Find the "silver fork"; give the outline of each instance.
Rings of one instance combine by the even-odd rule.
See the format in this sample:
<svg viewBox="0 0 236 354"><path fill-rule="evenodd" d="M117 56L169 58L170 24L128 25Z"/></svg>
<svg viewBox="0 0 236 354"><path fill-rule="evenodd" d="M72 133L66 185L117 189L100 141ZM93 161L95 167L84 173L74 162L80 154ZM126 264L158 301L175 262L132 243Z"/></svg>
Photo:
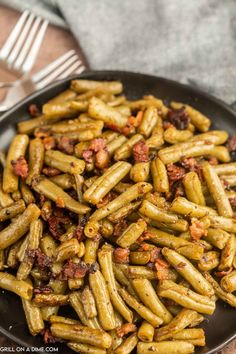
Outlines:
<svg viewBox="0 0 236 354"><path fill-rule="evenodd" d="M7 93L6 98L1 102L0 107L0 112L3 112L10 108L19 101L35 91L41 89L53 81L65 78L72 74L78 74L82 73L85 69L85 67L80 59L74 50L70 50L42 69L30 77L18 81L16 85L10 88Z"/></svg>
<svg viewBox="0 0 236 354"><path fill-rule="evenodd" d="M43 39L48 25L48 21L43 19L39 16L35 16L34 14L27 10L25 10L17 22L14 28L7 39L5 43L0 51L0 66L4 68L12 71L18 79L24 77L31 69L34 64ZM12 86L11 85L17 82L16 81L12 83L4 83L0 82L0 87Z"/></svg>

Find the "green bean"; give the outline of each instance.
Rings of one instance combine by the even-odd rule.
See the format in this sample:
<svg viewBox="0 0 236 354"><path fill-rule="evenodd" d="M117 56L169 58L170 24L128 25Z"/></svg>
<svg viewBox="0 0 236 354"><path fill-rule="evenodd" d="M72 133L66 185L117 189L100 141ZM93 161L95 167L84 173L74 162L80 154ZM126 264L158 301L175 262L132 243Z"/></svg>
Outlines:
<svg viewBox="0 0 236 354"><path fill-rule="evenodd" d="M76 279L69 279L68 282L68 286L70 290L77 290L81 288L84 284L84 280L83 278L80 278Z"/></svg>
<svg viewBox="0 0 236 354"><path fill-rule="evenodd" d="M236 233L236 223L235 219L221 216L209 215L211 216L208 216L210 222L210 226L213 228L217 229L221 229L228 232L235 233Z"/></svg>
<svg viewBox="0 0 236 354"><path fill-rule="evenodd" d="M32 140L31 139L29 146L29 172L28 176L26 180L26 183L30 185L31 184L33 179L41 174L42 166L43 168L44 156L44 145L41 139L37 138Z"/></svg>
<svg viewBox="0 0 236 354"><path fill-rule="evenodd" d="M229 237L223 250L222 250L220 263L218 268L219 268L220 271L227 269L228 269L232 266L236 252L236 242L235 235L231 234Z"/></svg>
<svg viewBox="0 0 236 354"><path fill-rule="evenodd" d="M68 345L67 346L74 351L79 353L82 354L82 353L89 354L106 354L106 350L87 344L78 343L74 342L70 342L66 344Z"/></svg>
<svg viewBox="0 0 236 354"><path fill-rule="evenodd" d="M44 324L41 312L39 308L33 305L33 303L29 300L22 298L22 303L26 319L27 323L30 333L34 336L40 333L44 328Z"/></svg>
<svg viewBox="0 0 236 354"><path fill-rule="evenodd" d="M86 191L83 196L85 200L91 203L96 204L118 183L125 177L130 170L131 166L129 163L125 162L121 161L123 162L118 162L111 166L101 177L97 178L94 182Z"/></svg>
<svg viewBox="0 0 236 354"><path fill-rule="evenodd" d="M200 260L203 255L204 249L202 246L196 243L193 243L183 239L184 238L177 237L173 235L156 229L151 227L148 227L148 229L149 241L159 246L172 248L182 255L188 258L195 260Z"/></svg>
<svg viewBox="0 0 236 354"><path fill-rule="evenodd" d="M175 198L171 205L170 210L170 211L186 216L198 218L201 218L208 215L216 215L216 211L213 209L205 206L199 205L187 200L186 198L182 197L178 197L176 198Z"/></svg>
<svg viewBox="0 0 236 354"><path fill-rule="evenodd" d="M38 218L40 214L40 210L38 208L35 204L30 204L25 210L18 218L15 222L13 222L8 226L0 232L0 249L4 249L11 245L17 241L27 232L29 228L31 223Z"/></svg>
<svg viewBox="0 0 236 354"><path fill-rule="evenodd" d="M23 121L18 123L17 125L18 129L18 132L22 134L29 134L27 135L33 134L34 130L41 127L41 126L45 125L47 121L46 120L44 115L39 116L39 117L28 120Z"/></svg>
<svg viewBox="0 0 236 354"><path fill-rule="evenodd" d="M157 192L164 193L168 193L169 191L169 184L167 172L166 168L163 162L158 158L156 158L151 164L151 170L153 182L154 190Z"/></svg>
<svg viewBox="0 0 236 354"><path fill-rule="evenodd" d="M115 349L114 354L130 354L136 346L138 342L138 338L135 332L128 337L126 338L122 344Z"/></svg>
<svg viewBox="0 0 236 354"><path fill-rule="evenodd" d="M16 253L17 259L21 262L22 262L24 258L28 244L29 232L24 239L21 239L15 243L10 247L12 247L17 243L19 242L19 247L17 249L17 255Z"/></svg>
<svg viewBox="0 0 236 354"><path fill-rule="evenodd" d="M164 143L164 132L162 119L158 114L156 126L153 129L151 137L149 137L146 141L146 145L151 149L157 149L161 147Z"/></svg>
<svg viewBox="0 0 236 354"><path fill-rule="evenodd" d="M57 337L71 341L94 345L100 348L109 348L111 345L111 338L109 334L103 331L98 329L94 329L87 327L79 325L74 325L59 323L53 323L50 328L52 333L55 337Z"/></svg>
<svg viewBox="0 0 236 354"><path fill-rule="evenodd" d="M201 183L197 173L195 172L190 172L186 174L183 180L183 184L185 189L185 191L187 198L190 202L192 202L201 206L205 206L206 204L204 196L202 189Z"/></svg>
<svg viewBox="0 0 236 354"><path fill-rule="evenodd" d="M183 107L184 107L185 112L187 113L190 118L193 125L197 127L196 128L202 132L204 132L208 131L209 128L211 123L210 119L208 118L197 110L192 107L189 105L176 102L171 102L171 107L175 109L179 109Z"/></svg>
<svg viewBox="0 0 236 354"><path fill-rule="evenodd" d="M129 257L129 263L133 265L145 265L149 263L151 258L151 252L147 251L133 251L135 252L130 252Z"/></svg>
<svg viewBox="0 0 236 354"><path fill-rule="evenodd" d="M173 320L166 325L160 328L155 331L154 339L159 342L159 341L163 341L170 338L176 333L182 330L190 325L192 321L194 321L196 317L198 314L196 311L187 309L182 309Z"/></svg>
<svg viewBox="0 0 236 354"><path fill-rule="evenodd" d="M214 292L212 286L208 283L197 269L184 257L173 250L167 248L163 248L162 253L167 260L176 270L182 277L188 281L197 292L203 295L207 295L209 296L213 295Z"/></svg>
<svg viewBox="0 0 236 354"><path fill-rule="evenodd" d="M153 340L154 332L155 330L153 326L149 323L145 321L143 321L138 331L137 337L143 342L152 342Z"/></svg>
<svg viewBox="0 0 236 354"><path fill-rule="evenodd" d="M101 219L100 226L100 231L101 235L105 238L109 238L112 237L114 229L114 227L112 223L107 219L103 219L102 221Z"/></svg>
<svg viewBox="0 0 236 354"><path fill-rule="evenodd" d="M204 253L204 254L200 260L199 260L198 264L198 268L202 271L209 271L215 268L219 265L219 252L215 251L211 251Z"/></svg>
<svg viewBox="0 0 236 354"><path fill-rule="evenodd" d="M203 238L215 247L219 248L221 250L224 248L230 236L226 231L216 228L217 229L209 228L208 228L207 232L207 236L203 236L205 237Z"/></svg>
<svg viewBox="0 0 236 354"><path fill-rule="evenodd" d="M93 239L86 239L85 243L85 247L84 262L88 264L92 264L96 262L97 255L97 251L99 247L100 239L101 238L95 238Z"/></svg>
<svg viewBox="0 0 236 354"><path fill-rule="evenodd" d="M47 103L43 105L42 109L44 116L46 120L57 119L69 118L74 117L80 112L84 112L87 108L88 107L88 103L86 101L76 102L77 103L76 107L70 103L75 101L67 101L65 102L51 103Z"/></svg>
<svg viewBox="0 0 236 354"><path fill-rule="evenodd" d="M128 247L136 241L142 234L146 229L147 225L145 221L141 219L139 219L136 223L130 224L128 228L123 232L121 236L120 235L116 241L116 242L118 245L124 248Z"/></svg>
<svg viewBox="0 0 236 354"><path fill-rule="evenodd" d="M3 208L10 206L14 202L10 195L9 194L4 192L2 188L2 177L0 174L0 206Z"/></svg>
<svg viewBox="0 0 236 354"><path fill-rule="evenodd" d="M176 284L172 281L168 280L159 281L157 292L158 295L162 297L167 298L171 300L185 308L191 309L201 313L210 315L214 313L215 307L215 302L206 296L200 295L193 291L179 284Z"/></svg>
<svg viewBox="0 0 236 354"><path fill-rule="evenodd" d="M158 112L158 113L165 114L168 110L164 105L163 101L153 96L147 97L142 99L129 102L127 102L128 105L132 111L143 110L151 106L157 108Z"/></svg>
<svg viewBox="0 0 236 354"><path fill-rule="evenodd" d="M221 145L225 143L227 141L228 137L228 133L225 131L215 130L214 130L201 134L194 135L190 140L191 141L197 141L204 140L204 141L212 143L216 145Z"/></svg>
<svg viewBox="0 0 236 354"><path fill-rule="evenodd" d="M97 121L81 122L75 119L76 120L64 121L54 124L48 127L53 134L62 134L76 132L80 132L88 130L100 130L100 132L103 128L104 123L101 121Z"/></svg>
<svg viewBox="0 0 236 354"><path fill-rule="evenodd" d="M12 193L18 190L18 180L19 180L18 176L14 174L13 166L12 165L12 161L16 161L19 157L24 156L28 145L29 139L28 135L19 134L14 137L14 138L11 143L7 156L6 165L3 172L3 191L6 193Z"/></svg>
<svg viewBox="0 0 236 354"><path fill-rule="evenodd" d="M28 282L21 280L16 279L16 277L10 274L2 272L0 272L0 288L16 293L17 295L26 300L30 300L32 298L33 292L33 287Z"/></svg>
<svg viewBox="0 0 236 354"><path fill-rule="evenodd" d="M173 339L176 340L182 340L186 342L190 343L196 346L205 346L206 344L204 330L200 328L195 328L191 329L187 328L189 329L185 329L173 335Z"/></svg>
<svg viewBox="0 0 236 354"><path fill-rule="evenodd" d="M158 118L157 109L154 107L148 107L146 111L145 111L140 125L138 128L138 132L146 137L146 138L149 137L157 123Z"/></svg>
<svg viewBox="0 0 236 354"><path fill-rule="evenodd" d="M36 306L40 307L47 306L58 306L65 305L68 303L69 295L57 294L36 294L33 300L33 302Z"/></svg>
<svg viewBox="0 0 236 354"><path fill-rule="evenodd" d="M108 216L112 213L116 211L126 204L140 197L144 194L148 192L152 189L152 186L148 183L143 182L139 182L127 189L127 190L105 206L97 210L91 215L91 219L98 220L100 220Z"/></svg>
<svg viewBox="0 0 236 354"><path fill-rule="evenodd" d="M184 129L186 130L179 130L174 127L175 126L167 128L164 132L164 140L169 143L171 144L175 144L179 143L184 142L192 138L193 134L190 130Z"/></svg>
<svg viewBox="0 0 236 354"><path fill-rule="evenodd" d="M35 198L32 192L28 186L22 181L20 181L20 191L23 199L27 206L28 205L32 203L35 203Z"/></svg>
<svg viewBox="0 0 236 354"><path fill-rule="evenodd" d="M72 175L68 174L59 174L61 175L54 176L49 178L52 182L62 188L63 190L68 189L69 189L75 186L74 181L74 179Z"/></svg>
<svg viewBox="0 0 236 354"><path fill-rule="evenodd" d="M143 305L139 302L130 294L124 289L119 289L119 292L125 302L132 308L145 320L154 326L155 328L159 326L163 323L163 320L152 312L149 308Z"/></svg>
<svg viewBox="0 0 236 354"><path fill-rule="evenodd" d="M65 208L66 208L75 213L80 214L86 214L90 209L89 207L74 200L70 195L63 191L64 190L52 182L48 179L43 177L41 177L35 181L33 185L33 189L40 194L42 194L49 199L55 202L59 200L61 200L64 204Z"/></svg>
<svg viewBox="0 0 236 354"><path fill-rule="evenodd" d="M126 205L125 205L119 209L115 212L113 213L108 216L108 220L114 223L115 223L122 219L122 218L126 217L134 211L137 210L141 203L142 202L138 201L136 202L130 203Z"/></svg>
<svg viewBox="0 0 236 354"><path fill-rule="evenodd" d="M123 91L123 87L121 82L115 81L99 81L78 79L76 80L72 80L71 83L71 90L75 91L77 93L82 93L90 91L90 90L101 89L106 92L108 92L114 94L118 94L122 92Z"/></svg>
<svg viewBox="0 0 236 354"><path fill-rule="evenodd" d="M72 240L65 241L61 243L62 244L58 246L56 253L56 259L55 257L56 262L60 262L71 258L73 257L79 252L80 248L78 240L74 238L70 239Z"/></svg>
<svg viewBox="0 0 236 354"><path fill-rule="evenodd" d="M114 312L110 299L105 280L102 274L98 269L94 274L90 273L89 278L89 283L95 298L97 308L98 312L99 320L104 330L111 330L115 328L115 321Z"/></svg>
<svg viewBox="0 0 236 354"><path fill-rule="evenodd" d="M218 175L234 175L236 172L236 163L234 162L225 164L220 164L213 166L213 167L215 171Z"/></svg>
<svg viewBox="0 0 236 354"><path fill-rule="evenodd" d="M129 308L128 308L119 294L118 291L116 284L115 277L113 272L112 259L113 248L109 245L105 245L99 250L98 254L98 258L101 269L102 274L105 280L110 297L112 303L114 307L128 322L132 323L133 315Z"/></svg>
<svg viewBox="0 0 236 354"><path fill-rule="evenodd" d="M100 120L107 124L114 125L118 127L123 127L126 125L127 121L127 117L119 112L119 111L103 102L102 100L96 97L92 97L89 102L88 111L89 114L92 118Z"/></svg>
<svg viewBox="0 0 236 354"><path fill-rule="evenodd" d="M226 275L221 279L220 284L223 290L229 293L231 293L235 291L236 289L236 270L235 270L230 273Z"/></svg>
<svg viewBox="0 0 236 354"><path fill-rule="evenodd" d="M219 215L226 217L232 217L233 213L230 203L227 197L226 196L225 191L217 174L214 169L209 163L205 163L203 167L203 174L210 192L216 204Z"/></svg>
<svg viewBox="0 0 236 354"><path fill-rule="evenodd" d="M0 271L4 270L5 266L5 254L4 250L0 250ZM13 268L16 264L15 262L13 265ZM13 259L16 259L16 251L15 254L15 258ZM8 263L7 265L9 266Z"/></svg>
<svg viewBox="0 0 236 354"><path fill-rule="evenodd" d="M220 178L220 180L226 183L231 187L235 187L236 185L236 176L234 175L221 175Z"/></svg>
<svg viewBox="0 0 236 354"><path fill-rule="evenodd" d="M215 292L218 297L233 307L236 307L236 296L228 292L225 292L220 286L208 272L204 272L204 276L207 280L212 286L213 287Z"/></svg>
<svg viewBox="0 0 236 354"><path fill-rule="evenodd" d="M25 208L25 204L23 200L20 200L16 202L7 207L0 209L0 222L2 222L6 220L11 219L20 214L23 213L26 207Z"/></svg>
<svg viewBox="0 0 236 354"><path fill-rule="evenodd" d="M132 284L139 297L146 307L147 306L154 314L162 319L164 324L168 323L172 320L172 316L164 305L160 300L157 295L150 281L146 279L137 279L137 278L132 280Z"/></svg>
<svg viewBox="0 0 236 354"><path fill-rule="evenodd" d="M116 151L117 150L127 142L129 140L123 135L118 135L114 140L107 143L106 147L108 152L110 156L114 156L113 155Z"/></svg>
<svg viewBox="0 0 236 354"><path fill-rule="evenodd" d="M114 158L117 161L127 159L131 156L134 145L142 140L143 140L143 138L141 134L135 134L127 141L123 144L115 151Z"/></svg>
<svg viewBox="0 0 236 354"><path fill-rule="evenodd" d="M143 182L148 180L150 171L150 161L146 162L138 162L133 165L130 171L130 176L131 180L135 182L135 183L139 182Z"/></svg>
<svg viewBox="0 0 236 354"><path fill-rule="evenodd" d="M159 354L164 354L168 353L169 354L189 354L194 352L194 345L188 342L182 341L180 340L176 341L164 341L159 343L155 342L145 343L139 342L137 346L137 354L148 354L152 352L156 352Z"/></svg>
<svg viewBox="0 0 236 354"><path fill-rule="evenodd" d="M64 91L54 97L48 101L48 103L53 104L60 103L72 100L73 99L76 97L76 93L73 91L69 89L68 89Z"/></svg>
<svg viewBox="0 0 236 354"><path fill-rule="evenodd" d="M87 317L88 318L92 318L97 316L97 311L94 297L89 287L87 285L83 290L81 294L81 301L83 305L84 311Z"/></svg>
<svg viewBox="0 0 236 354"><path fill-rule="evenodd" d="M12 198L16 203L18 201L23 198L22 197L20 190L18 190L16 191L11 194Z"/></svg>
<svg viewBox="0 0 236 354"><path fill-rule="evenodd" d="M75 156L70 156L63 153L59 151L53 150L47 150L45 154L45 163L49 166L56 168L63 172L67 173L76 174L81 174L84 170L85 166L85 162L74 157Z"/></svg>
<svg viewBox="0 0 236 354"><path fill-rule="evenodd" d="M81 323L77 320L76 320L69 318L61 316L53 315L52 315L49 320L51 324L52 323L57 323L74 324L79 324Z"/></svg>
<svg viewBox="0 0 236 354"><path fill-rule="evenodd" d="M137 278L153 280L156 279L156 272L148 267L142 266L127 266L123 269L125 273L125 274L129 279L133 279Z"/></svg>
<svg viewBox="0 0 236 354"><path fill-rule="evenodd" d="M49 257L53 257L55 255L57 247L55 240L51 235L45 235L41 238L40 243L40 247L43 252Z"/></svg>

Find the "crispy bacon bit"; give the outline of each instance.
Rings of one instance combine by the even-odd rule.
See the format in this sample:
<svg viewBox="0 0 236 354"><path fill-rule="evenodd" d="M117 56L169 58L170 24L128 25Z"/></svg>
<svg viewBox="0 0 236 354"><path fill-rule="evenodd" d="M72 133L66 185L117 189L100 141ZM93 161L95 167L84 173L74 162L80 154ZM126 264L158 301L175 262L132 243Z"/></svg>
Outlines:
<svg viewBox="0 0 236 354"><path fill-rule="evenodd" d="M146 243L142 243L140 244L139 245L139 246L137 250L138 251L140 252L145 251L143 252L148 251L152 250L152 246Z"/></svg>
<svg viewBox="0 0 236 354"><path fill-rule="evenodd" d="M84 278L86 274L89 270L89 268L85 263L81 261L81 262L77 264L75 263L71 260L69 260L64 266L60 275L60 279L62 280L75 279L79 279Z"/></svg>
<svg viewBox="0 0 236 354"><path fill-rule="evenodd" d="M100 208L107 205L108 203L117 197L117 193L116 193L112 191L111 191L103 198L102 198L96 206L98 208Z"/></svg>
<svg viewBox="0 0 236 354"><path fill-rule="evenodd" d="M229 152L230 152L231 158L232 161L236 161L236 135L234 135L234 136L228 139L226 146Z"/></svg>
<svg viewBox="0 0 236 354"><path fill-rule="evenodd" d="M188 158L185 158L181 160L181 163L184 168L189 171L192 171L197 173L201 181L203 181L202 165L194 158L192 157Z"/></svg>
<svg viewBox="0 0 236 354"><path fill-rule="evenodd" d="M126 323L122 325L116 329L117 335L122 338L123 337L129 333L135 332L137 329L136 325L131 323Z"/></svg>
<svg viewBox="0 0 236 354"><path fill-rule="evenodd" d="M151 250L150 262L153 263L157 262L157 261L160 257L161 248L155 247Z"/></svg>
<svg viewBox="0 0 236 354"><path fill-rule="evenodd" d="M61 339L53 336L53 335L49 328L46 329L44 329L41 333L43 336L44 343L47 344L62 343L65 341Z"/></svg>
<svg viewBox="0 0 236 354"><path fill-rule="evenodd" d="M208 161L210 165L215 166L216 164L217 166L219 162L218 161L216 157L212 156L211 156Z"/></svg>
<svg viewBox="0 0 236 354"><path fill-rule="evenodd" d="M167 167L167 172L170 184L171 187L176 181L178 181L182 180L185 175L185 169L181 167L179 167L173 164L168 164Z"/></svg>
<svg viewBox="0 0 236 354"><path fill-rule="evenodd" d="M76 139L73 139L66 136L64 136L59 138L57 146L59 150L67 154L72 155L74 152L74 146L76 143Z"/></svg>
<svg viewBox="0 0 236 354"><path fill-rule="evenodd" d="M47 270L52 264L52 259L49 257L38 248L39 249L29 250L28 250L26 254L30 257L34 259L35 263L35 265L37 265L39 269L43 270Z"/></svg>
<svg viewBox="0 0 236 354"><path fill-rule="evenodd" d="M45 138L50 136L51 134L51 132L49 128L42 128L44 127L37 129L34 133L35 137L40 138Z"/></svg>
<svg viewBox="0 0 236 354"><path fill-rule="evenodd" d="M113 236L118 237L123 233L128 226L127 222L123 219L121 219L114 225Z"/></svg>
<svg viewBox="0 0 236 354"><path fill-rule="evenodd" d="M226 180L220 176L220 179L222 183L224 188L227 190L228 189L229 191L230 187L230 183Z"/></svg>
<svg viewBox="0 0 236 354"><path fill-rule="evenodd" d="M119 248L119 247L114 250L113 255L115 263L119 263L124 264L129 262L129 257L130 251L131 250L127 249Z"/></svg>
<svg viewBox="0 0 236 354"><path fill-rule="evenodd" d="M56 206L60 208L65 208L65 203L63 198L59 197L56 199Z"/></svg>
<svg viewBox="0 0 236 354"><path fill-rule="evenodd" d="M82 226L78 225L75 230L73 234L73 237L77 239L79 242L83 240L82 239L84 234L84 228Z"/></svg>
<svg viewBox="0 0 236 354"><path fill-rule="evenodd" d="M44 285L34 288L34 294L49 294L53 292L52 288L48 285Z"/></svg>
<svg viewBox="0 0 236 354"><path fill-rule="evenodd" d="M61 171L53 167L47 166L48 167L44 167L42 170L43 174L50 177L56 176L62 173L61 172Z"/></svg>
<svg viewBox="0 0 236 354"><path fill-rule="evenodd" d="M56 142L54 137L48 136L46 137L42 140L45 148L46 150L50 150L55 148L56 146Z"/></svg>
<svg viewBox="0 0 236 354"><path fill-rule="evenodd" d="M47 200L45 196L41 194L39 197L39 205L42 209L44 202L45 204L46 199Z"/></svg>
<svg viewBox="0 0 236 354"><path fill-rule="evenodd" d="M214 274L218 277L222 277L232 272L232 267L230 267L222 271L215 272Z"/></svg>
<svg viewBox="0 0 236 354"><path fill-rule="evenodd" d="M184 269L186 265L186 264L187 263L181 262L177 264L176 268L180 270Z"/></svg>
<svg viewBox="0 0 236 354"><path fill-rule="evenodd" d="M93 152L91 150L87 149L83 151L82 154L83 159L84 157L85 162L90 163L94 162L93 161Z"/></svg>
<svg viewBox="0 0 236 354"><path fill-rule="evenodd" d="M138 141L133 147L133 152L134 160L137 162L148 162L149 160L149 148L145 143L144 141Z"/></svg>
<svg viewBox="0 0 236 354"><path fill-rule="evenodd" d="M174 127L172 126L174 125L169 122L165 120L163 122L163 129L165 130L169 128Z"/></svg>
<svg viewBox="0 0 236 354"><path fill-rule="evenodd" d="M170 267L169 263L168 263L163 259L159 258L155 263L155 267L157 272L157 279L162 280L167 280L169 278L169 274L168 269Z"/></svg>
<svg viewBox="0 0 236 354"><path fill-rule="evenodd" d="M167 114L166 119L169 122L173 125L178 129L182 130L187 129L188 126L190 122L190 118L185 110L184 106L179 109L170 109Z"/></svg>
<svg viewBox="0 0 236 354"><path fill-rule="evenodd" d="M110 160L109 154L107 150L108 149L102 149L97 152L95 156L95 165L98 169L102 170L108 167Z"/></svg>
<svg viewBox="0 0 236 354"><path fill-rule="evenodd" d="M31 116L31 117L35 117L39 116L40 112L39 114L39 109L36 104L31 104L28 109L29 113Z"/></svg>
<svg viewBox="0 0 236 354"><path fill-rule="evenodd" d="M234 198L229 198L229 201L230 203L233 208L236 208L236 197L232 197Z"/></svg>
<svg viewBox="0 0 236 354"><path fill-rule="evenodd" d="M71 222L70 218L64 214L62 209L56 208L53 211L53 215L48 219L49 229L49 230L55 239L59 239L60 237L64 232L63 226L66 225L70 224Z"/></svg>
<svg viewBox="0 0 236 354"><path fill-rule="evenodd" d="M106 142L105 139L101 138L95 138L97 139L93 139L89 146L89 150L93 150L92 151L97 153L98 151L103 150L104 150L106 146Z"/></svg>
<svg viewBox="0 0 236 354"><path fill-rule="evenodd" d="M204 227L204 223L195 218L192 218L191 221L191 226L189 227L190 233L192 238L197 241L201 239L201 237L206 236L207 236L207 231Z"/></svg>
<svg viewBox="0 0 236 354"><path fill-rule="evenodd" d="M11 163L13 168L14 174L24 179L26 179L28 175L29 170L28 168L28 164L24 157L22 156L21 156L16 160L12 160Z"/></svg>
<svg viewBox="0 0 236 354"><path fill-rule="evenodd" d="M145 231L144 231L142 235L137 239L137 243L140 243L141 245L142 242L147 240L153 237L154 236L151 232Z"/></svg>

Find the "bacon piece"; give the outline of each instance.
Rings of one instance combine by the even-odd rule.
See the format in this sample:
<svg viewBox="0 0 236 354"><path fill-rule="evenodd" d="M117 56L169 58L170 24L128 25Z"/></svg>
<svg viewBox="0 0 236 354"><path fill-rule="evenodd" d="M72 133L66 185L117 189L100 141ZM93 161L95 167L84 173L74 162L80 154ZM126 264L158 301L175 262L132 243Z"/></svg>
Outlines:
<svg viewBox="0 0 236 354"><path fill-rule="evenodd" d="M123 233L128 226L127 222L123 219L121 219L114 225L113 236L118 237Z"/></svg>
<svg viewBox="0 0 236 354"><path fill-rule="evenodd" d="M93 151L92 151L88 149L87 149L82 152L82 156L87 163L92 163L93 161Z"/></svg>
<svg viewBox="0 0 236 354"><path fill-rule="evenodd" d="M47 166L48 167L44 167L42 170L42 173L47 176L51 177L56 176L62 173L61 172L61 171L53 167Z"/></svg>
<svg viewBox="0 0 236 354"><path fill-rule="evenodd" d="M204 223L195 218L192 218L191 221L191 226L189 227L190 233L192 238L197 241L201 239L201 237L206 236L207 236L207 231L204 227Z"/></svg>
<svg viewBox="0 0 236 354"><path fill-rule="evenodd" d="M65 203L63 199L64 198L58 197L56 200L56 206L60 208L65 208Z"/></svg>
<svg viewBox="0 0 236 354"><path fill-rule="evenodd" d="M31 116L31 117L35 117L39 116L40 112L39 113L39 109L36 104L31 104L28 109L29 113Z"/></svg>
<svg viewBox="0 0 236 354"><path fill-rule="evenodd" d="M34 288L34 291L33 289L34 294L49 294L53 292L52 288L48 285L44 285Z"/></svg>
<svg viewBox="0 0 236 354"><path fill-rule="evenodd" d="M60 237L64 232L63 226L66 225L71 224L71 220L68 216L64 214L62 209L56 208L53 211L53 215L48 219L49 229L49 230L55 239L59 239Z"/></svg>
<svg viewBox="0 0 236 354"><path fill-rule="evenodd" d="M166 130L169 128L173 127L173 123L172 125L169 121L164 120L163 123L163 129Z"/></svg>
<svg viewBox="0 0 236 354"><path fill-rule="evenodd" d="M171 187L176 181L182 180L185 175L185 169L181 167L177 166L173 164L168 164L167 167L167 172L170 184Z"/></svg>
<svg viewBox="0 0 236 354"><path fill-rule="evenodd" d="M229 201L230 203L233 208L236 208L236 197L232 197L234 198L229 198Z"/></svg>
<svg viewBox="0 0 236 354"><path fill-rule="evenodd" d="M119 327L117 327L116 331L118 336L122 338L123 337L129 333L135 332L137 329L136 325L132 323L126 323L124 324Z"/></svg>
<svg viewBox="0 0 236 354"><path fill-rule="evenodd" d="M27 256L28 256L34 259L35 265L36 265L42 270L46 270L51 267L52 263L52 261L51 257L49 257L38 248L39 249L35 249L26 251Z"/></svg>
<svg viewBox="0 0 236 354"><path fill-rule="evenodd" d="M137 162L148 162L149 160L149 148L145 143L144 141L138 141L133 147L133 152L134 160Z"/></svg>
<svg viewBox="0 0 236 354"><path fill-rule="evenodd" d="M96 206L98 208L100 208L107 205L109 202L113 200L118 196L117 193L116 193L112 191L108 192L104 198L102 198Z"/></svg>
<svg viewBox="0 0 236 354"><path fill-rule="evenodd" d="M73 139L66 136L64 136L59 138L57 146L59 150L67 154L72 155L74 152L74 146L76 143L76 139Z"/></svg>
<svg viewBox="0 0 236 354"><path fill-rule="evenodd" d="M204 179L203 177L202 166L195 158L191 157L189 158L184 158L181 160L181 164L186 170L195 172L197 173L200 180L203 181Z"/></svg>
<svg viewBox="0 0 236 354"><path fill-rule="evenodd" d="M228 139L226 146L229 152L235 151L236 149L236 135L232 136L232 137Z"/></svg>
<svg viewBox="0 0 236 354"><path fill-rule="evenodd" d="M137 239L137 242L141 244L142 242L151 238L154 236L151 232L147 231L144 231L142 235Z"/></svg>
<svg viewBox="0 0 236 354"><path fill-rule="evenodd" d="M169 276L168 268L170 267L169 263L167 263L164 259L160 258L155 262L155 267L157 272L156 275L157 275L157 279L162 280L168 280Z"/></svg>
<svg viewBox="0 0 236 354"><path fill-rule="evenodd" d="M56 146L56 142L54 137L48 136L46 137L42 140L45 148L46 150L50 150L55 148Z"/></svg>
<svg viewBox="0 0 236 354"><path fill-rule="evenodd" d="M217 166L219 162L218 161L216 157L212 156L211 156L208 161L210 165L215 166L216 164Z"/></svg>
<svg viewBox="0 0 236 354"><path fill-rule="evenodd" d="M23 156L21 156L16 160L12 160L11 163L13 168L14 174L24 179L26 179L28 175L29 171L28 167L28 163L27 162Z"/></svg>
<svg viewBox="0 0 236 354"><path fill-rule="evenodd" d="M161 248L155 247L151 249L151 253L150 262L153 263L157 262L157 261L160 257Z"/></svg>
<svg viewBox="0 0 236 354"><path fill-rule="evenodd" d="M82 241L84 234L84 228L82 226L78 225L75 230L73 234L73 237L77 239L79 242Z"/></svg>
<svg viewBox="0 0 236 354"><path fill-rule="evenodd" d="M44 343L47 344L62 343L65 341L61 339L53 336L53 335L49 328L46 329L44 329L41 333L43 336Z"/></svg>
<svg viewBox="0 0 236 354"><path fill-rule="evenodd" d="M34 133L35 137L40 138L45 138L50 136L51 134L50 128L45 128L41 127L43 128L36 129Z"/></svg>
<svg viewBox="0 0 236 354"><path fill-rule="evenodd" d="M130 250L125 248L126 249L120 248L119 247L114 250L113 255L115 263L119 263L124 264L129 262L129 258Z"/></svg>
<svg viewBox="0 0 236 354"><path fill-rule="evenodd" d="M98 169L102 170L108 167L109 165L110 159L109 154L106 148L101 150L100 150L96 153L95 158L95 165Z"/></svg>
<svg viewBox="0 0 236 354"><path fill-rule="evenodd" d="M165 120L166 120L169 122L178 129L181 130L187 129L188 126L190 122L190 118L185 110L184 106L179 109L170 109L168 112Z"/></svg>
<svg viewBox="0 0 236 354"><path fill-rule="evenodd" d="M230 267L224 270L215 272L214 274L218 277L222 277L232 272L232 267Z"/></svg>
<svg viewBox="0 0 236 354"><path fill-rule="evenodd" d="M89 150L93 150L92 151L97 153L98 151L103 150L104 150L106 146L106 142L105 139L101 138L97 138L92 140L89 146Z"/></svg>
<svg viewBox="0 0 236 354"><path fill-rule="evenodd" d="M89 270L89 268L85 263L81 261L81 262L77 264L75 263L71 260L69 260L64 266L60 275L60 279L62 280L75 279L79 279L84 278L86 274Z"/></svg>

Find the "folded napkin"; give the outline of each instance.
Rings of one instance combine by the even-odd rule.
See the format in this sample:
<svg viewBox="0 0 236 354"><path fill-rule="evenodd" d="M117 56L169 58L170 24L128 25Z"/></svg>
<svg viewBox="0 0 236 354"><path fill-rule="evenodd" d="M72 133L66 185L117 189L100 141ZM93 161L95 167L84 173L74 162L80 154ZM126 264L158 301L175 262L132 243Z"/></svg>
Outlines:
<svg viewBox="0 0 236 354"><path fill-rule="evenodd" d="M103 0L0 0L0 2L21 10L27 8L48 18L52 23L70 29L79 42L88 60L92 69L108 69L129 70L138 72L149 73L173 79L199 87L223 99L229 103L236 101L236 92L235 88L236 76L236 0L226 0L222 1L214 0L121 0L117 1Z"/></svg>

